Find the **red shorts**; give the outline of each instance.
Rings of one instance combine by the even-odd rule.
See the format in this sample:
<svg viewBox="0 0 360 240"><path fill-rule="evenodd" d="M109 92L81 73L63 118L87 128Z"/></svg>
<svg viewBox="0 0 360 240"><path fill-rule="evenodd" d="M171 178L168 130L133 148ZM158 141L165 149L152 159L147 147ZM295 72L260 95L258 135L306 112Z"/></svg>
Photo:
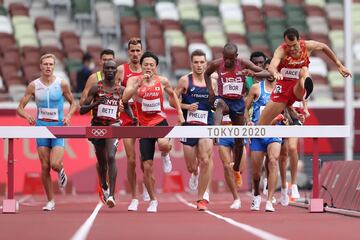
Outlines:
<svg viewBox="0 0 360 240"><path fill-rule="evenodd" d="M277 82L275 87L271 94L270 99L274 102L278 102L285 103L288 105L286 106L290 106L296 101L302 101L302 99L299 99L295 96L294 91L294 87L298 81L290 80L292 81L283 80L281 80ZM305 95L305 91L304 89L304 93Z"/></svg>
<svg viewBox="0 0 360 240"><path fill-rule="evenodd" d="M132 126L132 120L125 112L121 112L120 117L121 126ZM133 105L130 105L132 109L134 115L135 115L136 117L137 113L136 109L135 104L131 104Z"/></svg>

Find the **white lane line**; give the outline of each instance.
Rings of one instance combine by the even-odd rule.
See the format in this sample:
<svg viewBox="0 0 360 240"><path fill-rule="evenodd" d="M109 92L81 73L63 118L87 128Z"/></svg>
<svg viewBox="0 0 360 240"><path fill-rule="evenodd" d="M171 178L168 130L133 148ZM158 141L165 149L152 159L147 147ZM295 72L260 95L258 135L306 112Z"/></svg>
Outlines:
<svg viewBox="0 0 360 240"><path fill-rule="evenodd" d="M97 215L103 205L101 202L99 202L90 216L81 226L77 231L71 238L71 240L85 240L90 230Z"/></svg>
<svg viewBox="0 0 360 240"><path fill-rule="evenodd" d="M221 215L212 212L208 210L204 211L204 212L208 214L224 221L247 232L256 236L262 239L282 240L286 239L281 237L280 237L260 229L253 227L249 225L238 222L230 218L221 216ZM190 203L179 194L176 194L177 199L184 204L190 207L195 208L197 206L191 203Z"/></svg>

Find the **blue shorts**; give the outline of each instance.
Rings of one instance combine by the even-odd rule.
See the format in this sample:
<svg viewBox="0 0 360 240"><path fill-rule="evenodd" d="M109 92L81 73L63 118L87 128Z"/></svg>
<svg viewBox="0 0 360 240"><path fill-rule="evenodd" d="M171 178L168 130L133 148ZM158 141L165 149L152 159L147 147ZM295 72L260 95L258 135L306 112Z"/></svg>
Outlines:
<svg viewBox="0 0 360 240"><path fill-rule="evenodd" d="M199 138L181 138L180 141L182 144L187 145L192 147L198 144L199 140Z"/></svg>
<svg viewBox="0 0 360 240"><path fill-rule="evenodd" d="M233 138L220 138L218 142L218 145L224 146L226 147L233 148L235 143L235 139ZM248 144L248 142L246 138L244 140L244 146Z"/></svg>
<svg viewBox="0 0 360 240"><path fill-rule="evenodd" d="M274 137L272 138L252 138L251 140L250 147L250 151L254 151L267 152L267 146L272 143L277 142L281 144L282 144L282 138Z"/></svg>
<svg viewBox="0 0 360 240"><path fill-rule="evenodd" d="M47 138L37 138L36 140L38 148L39 147L47 147L51 148L56 146L63 147L64 147L64 138L53 138L55 139ZM63 124L60 120L60 122L50 122L39 120L36 121L36 126L63 126Z"/></svg>
<svg viewBox="0 0 360 240"><path fill-rule="evenodd" d="M232 99L220 98L224 100L224 101L227 105L229 109L229 114L231 119L232 118L235 116L243 116L245 111L245 102L243 98L239 99Z"/></svg>

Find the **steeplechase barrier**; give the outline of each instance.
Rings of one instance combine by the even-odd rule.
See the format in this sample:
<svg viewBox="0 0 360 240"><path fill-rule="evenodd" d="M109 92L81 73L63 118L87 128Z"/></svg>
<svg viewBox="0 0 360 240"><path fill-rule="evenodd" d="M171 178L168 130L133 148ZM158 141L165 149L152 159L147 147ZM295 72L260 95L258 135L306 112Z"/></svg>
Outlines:
<svg viewBox="0 0 360 240"><path fill-rule="evenodd" d="M319 163L318 138L343 138L350 137L350 127L341 125L315 125L311 126L167 126L145 127L141 126L125 127L116 127L104 126L95 127L73 126L51 127L35 127L13 126L0 126L0 138L5 138L9 139L8 150L8 178L7 199L3 199L3 213L16 213L16 201L14 198L14 139L21 138L257 138L280 137L286 138L290 137L309 138L313 138L313 183L312 198L310 202L310 212L323 212L323 199L319 199Z"/></svg>

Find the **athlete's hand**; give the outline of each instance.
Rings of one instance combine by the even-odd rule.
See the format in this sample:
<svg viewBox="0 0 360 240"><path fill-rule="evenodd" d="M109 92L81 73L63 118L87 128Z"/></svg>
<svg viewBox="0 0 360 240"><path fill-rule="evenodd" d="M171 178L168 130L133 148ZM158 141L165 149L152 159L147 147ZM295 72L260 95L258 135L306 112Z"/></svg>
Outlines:
<svg viewBox="0 0 360 240"><path fill-rule="evenodd" d="M274 76L275 80L278 80L276 81L281 80L283 79L283 75L281 73L277 72L275 72L273 76Z"/></svg>
<svg viewBox="0 0 360 240"><path fill-rule="evenodd" d="M65 126L69 126L70 125L70 121L71 117L67 115L67 116L64 117L63 122L63 123Z"/></svg>
<svg viewBox="0 0 360 240"><path fill-rule="evenodd" d="M119 102L119 110L120 112L124 112L124 105L121 99Z"/></svg>
<svg viewBox="0 0 360 240"><path fill-rule="evenodd" d="M298 120L303 123L305 122L305 115L303 114L299 114L298 116Z"/></svg>
<svg viewBox="0 0 360 240"><path fill-rule="evenodd" d="M33 116L29 115L28 114L27 118L26 118L30 126L31 125L35 125L35 120Z"/></svg>
<svg viewBox="0 0 360 240"><path fill-rule="evenodd" d="M348 69L342 65L338 67L338 70L340 74L344 77L348 77L348 76L352 77L352 75Z"/></svg>
<svg viewBox="0 0 360 240"><path fill-rule="evenodd" d="M194 103L193 103L189 105L189 107L188 111L192 112L197 110L198 108L198 102Z"/></svg>
<svg viewBox="0 0 360 240"><path fill-rule="evenodd" d="M309 111L307 110L309 109L305 109L303 110L304 112L304 117L307 118L311 115Z"/></svg>
<svg viewBox="0 0 360 240"><path fill-rule="evenodd" d="M99 96L99 98L94 102L95 106L101 104L105 104L105 98L106 100L105 96Z"/></svg>

